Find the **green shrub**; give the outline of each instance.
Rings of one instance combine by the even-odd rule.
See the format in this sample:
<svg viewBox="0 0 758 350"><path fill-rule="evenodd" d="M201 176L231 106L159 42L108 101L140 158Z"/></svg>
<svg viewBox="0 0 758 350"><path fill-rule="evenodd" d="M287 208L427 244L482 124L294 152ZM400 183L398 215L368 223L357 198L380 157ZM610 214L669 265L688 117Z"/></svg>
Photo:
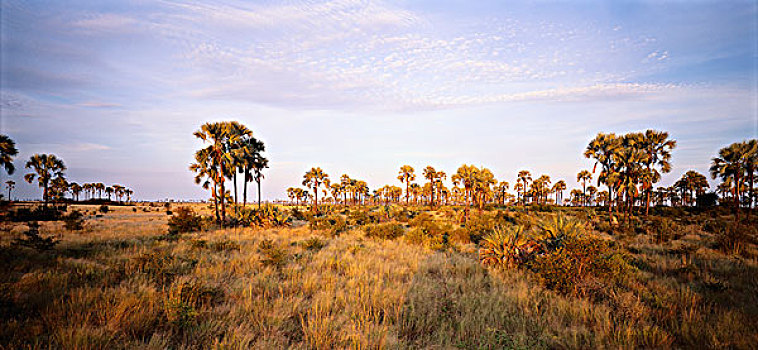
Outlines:
<svg viewBox="0 0 758 350"><path fill-rule="evenodd" d="M171 217L168 221L169 230L168 228L169 235L175 235L181 233L197 231L201 230L201 217L194 212L190 207L180 207L176 209L176 214Z"/></svg>
<svg viewBox="0 0 758 350"><path fill-rule="evenodd" d="M662 243L681 238L684 234L681 226L674 221L665 217L652 216L644 223L644 228L647 234L655 239L655 243Z"/></svg>
<svg viewBox="0 0 758 350"><path fill-rule="evenodd" d="M584 224L579 220L564 216L561 212L559 214L542 220L537 223L538 231L540 233L537 237L544 252L551 252L561 247L566 239L579 236L583 234L585 230Z"/></svg>
<svg viewBox="0 0 758 350"><path fill-rule="evenodd" d="M373 238L386 239L390 240L395 239L403 235L405 231L403 225L396 223L389 222L391 223L374 224L365 226L364 230L366 234L366 237Z"/></svg>
<svg viewBox="0 0 758 350"><path fill-rule="evenodd" d="M10 221L18 222L41 221L56 221L61 218L63 211L56 207L52 206L47 207L39 206L33 209L25 208L20 208L14 211L10 212L9 217Z"/></svg>
<svg viewBox="0 0 758 350"><path fill-rule="evenodd" d="M103 204L103 205L100 206L98 210L102 213L105 214L109 212L110 210L108 206Z"/></svg>
<svg viewBox="0 0 758 350"><path fill-rule="evenodd" d="M431 214L425 212L410 221L411 229L406 235L405 240L412 244L422 245L430 249L437 250L443 250L448 247L449 239L449 234L452 230L451 224L439 224Z"/></svg>
<svg viewBox="0 0 758 350"><path fill-rule="evenodd" d="M80 230L84 228L83 224L84 222L83 215L79 210L74 210L67 215L63 216L64 225L66 229L71 231Z"/></svg>
<svg viewBox="0 0 758 350"><path fill-rule="evenodd" d="M613 243L598 238L588 237L569 236L563 242L563 246L553 252L538 256L527 265L538 277L545 286L562 293L582 296L591 295L599 295L604 289L621 284L636 273L636 269L630 264L631 258Z"/></svg>

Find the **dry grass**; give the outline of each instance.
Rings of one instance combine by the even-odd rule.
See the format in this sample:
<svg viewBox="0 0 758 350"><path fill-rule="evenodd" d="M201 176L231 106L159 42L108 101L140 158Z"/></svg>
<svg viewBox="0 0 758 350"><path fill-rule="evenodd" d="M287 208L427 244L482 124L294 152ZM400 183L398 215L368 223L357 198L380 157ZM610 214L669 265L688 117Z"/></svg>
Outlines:
<svg viewBox="0 0 758 350"><path fill-rule="evenodd" d="M62 241L51 253L9 246L19 229L6 224L0 242L0 256L5 272L0 277L0 348L143 348L148 349L179 348L362 348L661 348L673 347L752 348L758 341L758 264L754 257L729 256L715 248L713 235L689 224L680 238L660 243L648 235L624 236L618 241L631 251L640 276L630 286L610 286L604 298L589 299L559 294L543 287L527 270L485 269L478 263L475 244L459 245L438 252L400 240L368 239L361 229L353 229L334 237L309 230L307 226L282 229L227 229L184 234L176 241L161 239L167 230L165 208L111 207L112 211L100 217L93 216L97 206L78 208L89 214L84 232L66 232L61 222L43 223L41 233L56 236ZM194 204L193 209L207 215L212 214L206 205Z"/></svg>

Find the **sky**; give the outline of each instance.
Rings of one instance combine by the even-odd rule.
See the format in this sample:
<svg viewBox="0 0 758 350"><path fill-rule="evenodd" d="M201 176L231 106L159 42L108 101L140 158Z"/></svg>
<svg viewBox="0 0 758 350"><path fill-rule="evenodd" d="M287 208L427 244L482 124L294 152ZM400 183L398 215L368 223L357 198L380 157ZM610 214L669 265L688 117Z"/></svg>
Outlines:
<svg viewBox="0 0 758 350"><path fill-rule="evenodd" d="M758 3L754 1L403 1L169 1L1 1L0 6L0 131L17 142L14 198L40 199L41 189L23 181L24 163L34 153L53 153L65 161L69 181L127 185L134 190L136 200L205 199L210 195L194 183L189 167L195 151L204 145L191 134L205 122L236 120L248 126L265 145L270 166L261 187L264 200L286 199L286 188L300 186L304 172L318 165L335 180L343 174L366 181L372 190L387 184L402 186L396 178L400 167L408 163L419 173L429 164L451 176L462 163L490 168L498 180L514 183L520 169L565 180L570 188L577 186L576 174L595 165L581 153L598 132L624 133L649 129L666 130L677 142L671 170L658 185L668 186L690 169L706 174L711 160L723 146L758 135Z"/></svg>

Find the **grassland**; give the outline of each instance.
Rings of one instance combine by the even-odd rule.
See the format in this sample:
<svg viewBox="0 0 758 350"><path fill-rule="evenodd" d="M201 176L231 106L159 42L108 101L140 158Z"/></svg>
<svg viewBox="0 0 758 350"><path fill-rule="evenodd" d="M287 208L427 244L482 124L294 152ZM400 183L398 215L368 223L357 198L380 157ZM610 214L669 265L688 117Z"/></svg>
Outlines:
<svg viewBox="0 0 758 350"><path fill-rule="evenodd" d="M12 244L25 228L19 223L4 223L0 248L0 349L61 348L71 349L258 348L666 348L754 348L758 342L758 252L753 229L741 237L738 251L724 250L718 227L732 220L730 214L721 210L661 212L637 223L635 229L621 231L609 228L600 209L567 210L567 214L584 224L585 235L613 243L633 266L618 284L597 280L590 293L565 293L545 283L544 277L527 268L483 267L479 262L478 245L462 234L450 211L433 211L431 216L445 230L443 243L416 242L408 236L418 223L401 217L397 208L381 220L402 225L401 238L366 235L368 226L351 224L351 210L336 209L331 215L344 217L346 225L336 228L295 220L290 228L221 228L205 225L201 231L167 236L167 215L163 206L110 206L111 211L96 217L97 206L68 206L87 213L84 231L67 231L61 222L41 222L40 234L60 240L52 250L40 251ZM534 226L536 222L556 215L555 209L526 213L519 209L493 209L480 213L472 211L473 220L483 224L508 216L511 225ZM193 203L194 210L210 216L208 207ZM373 209L381 218L383 207Z"/></svg>

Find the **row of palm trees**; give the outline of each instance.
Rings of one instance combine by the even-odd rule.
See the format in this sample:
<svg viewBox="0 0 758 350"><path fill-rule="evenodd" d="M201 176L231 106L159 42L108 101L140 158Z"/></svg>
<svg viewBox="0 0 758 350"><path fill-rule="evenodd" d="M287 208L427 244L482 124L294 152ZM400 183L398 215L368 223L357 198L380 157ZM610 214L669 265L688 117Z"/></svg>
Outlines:
<svg viewBox="0 0 758 350"><path fill-rule="evenodd" d="M127 201L131 201L131 197L134 193L133 190L121 185L106 186L102 183L86 183L80 186L77 182L68 182L65 174L67 168L63 160L53 154L33 154L25 164L25 168L33 171L24 175L24 180L31 184L36 182L43 192L42 197L46 206L48 202L65 199L65 193L70 193L73 200L78 201L82 191L90 199L94 199L95 192L101 200L103 194L108 195L108 201L114 194L120 202L122 197L126 197ZM0 164L10 176L16 171L12 158L18 154L14 141L6 135L0 135ZM12 192L16 184L14 180L7 180L5 184L8 191L8 199L11 199Z"/></svg>
<svg viewBox="0 0 758 350"><path fill-rule="evenodd" d="M596 160L592 171L582 169L575 178L583 187L571 190L569 198L562 198L567 185L562 179L552 183L550 176L542 175L534 179L528 170L519 171L513 189L516 193L515 197L508 193L509 185L507 181L498 182L488 168L463 164L451 177L454 187L449 190L443 183L447 176L444 171L439 171L430 166L425 167L421 174L426 181L423 186L413 182L416 178L415 169L409 165L401 166L397 178L405 187L404 204L425 203L431 207L448 204L465 205L467 218L469 206L481 208L488 203L525 205L530 203L543 204L552 203L578 206L599 205L607 206L609 211L620 211L628 217L635 208L643 208L646 216L652 203L658 205L695 205L695 199L708 191L709 186L705 176L693 170L688 171L671 187L654 187L663 174L671 171L671 152L676 146L676 141L669 138L666 131L649 130L620 135L600 133L588 144L583 156ZM713 159L711 174L712 178L721 177L723 182L717 189L722 199L729 198L736 203L752 207L755 196L753 182L756 169L756 141L752 140L733 144L721 150L718 157ZM309 190L289 188L287 192L290 199L296 198L299 202L314 198L314 211L318 207L319 189L323 188L323 199L327 194L327 189L331 189L332 196L324 201L338 203L338 194L349 192L349 181L331 184L328 175L320 168L313 168L304 175L303 185ZM374 191L374 195L366 197L374 203L402 202L402 187L386 185ZM605 185L608 190L600 190L591 184L594 177L598 186ZM369 191L365 183L360 192L368 196ZM342 180L350 180L349 175L343 175ZM342 204L351 204L345 199Z"/></svg>
<svg viewBox="0 0 758 350"><path fill-rule="evenodd" d="M220 222L226 222L226 204L231 196L231 192L227 190L227 180L232 181L233 191L233 200L235 211L239 209L238 190L238 176L242 178L243 184L243 194L242 207L247 205L247 184L254 181L257 185L258 191L258 206L260 207L261 199L260 190L261 182L264 177L263 170L268 167L268 161L263 155L265 148L264 143L253 136L253 132L241 123L234 121L204 123L193 135L208 145L195 153L195 162L190 165L190 170L196 173L195 182L210 191L214 205L216 220Z"/></svg>

